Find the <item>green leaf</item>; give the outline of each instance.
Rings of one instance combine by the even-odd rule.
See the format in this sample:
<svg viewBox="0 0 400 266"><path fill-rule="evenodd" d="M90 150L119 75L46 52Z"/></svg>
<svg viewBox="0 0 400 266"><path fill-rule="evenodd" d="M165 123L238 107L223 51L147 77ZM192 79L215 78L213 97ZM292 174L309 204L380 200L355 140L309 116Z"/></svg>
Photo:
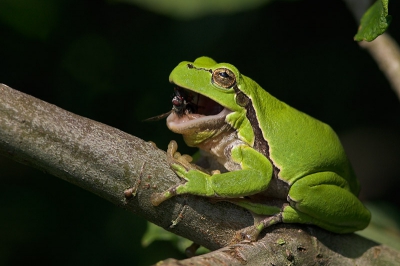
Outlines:
<svg viewBox="0 0 400 266"><path fill-rule="evenodd" d="M389 202L379 201L373 202L368 202L364 205L371 211L372 217L370 225L362 231L358 231L357 234L370 239L379 243L385 244L400 251L400 212L398 207Z"/></svg>
<svg viewBox="0 0 400 266"><path fill-rule="evenodd" d="M174 234L169 232L162 228L152 223L148 222L147 225L147 229L145 233L142 238L142 246L145 247L149 246L152 242L157 241L164 240L173 242L178 241L178 236Z"/></svg>
<svg viewBox="0 0 400 266"><path fill-rule="evenodd" d="M192 241L167 231L164 229L152 223L148 222L147 225L147 229L145 233L142 238L142 246L145 247L149 246L152 242L157 241L168 241L172 243L180 252L185 253L185 249L189 247L192 243ZM203 247L201 247L197 250L196 254L203 254L209 252L209 250Z"/></svg>
<svg viewBox="0 0 400 266"><path fill-rule="evenodd" d="M385 32L389 25L391 21L391 17L388 13L388 0L377 0L366 12L361 19L361 23L357 33L354 37L354 41L372 41Z"/></svg>
<svg viewBox="0 0 400 266"><path fill-rule="evenodd" d="M29 37L42 40L46 39L54 28L57 26L59 13L62 8L62 2L50 0L35 1L27 0L0 0L0 22L8 25L18 32Z"/></svg>
<svg viewBox="0 0 400 266"><path fill-rule="evenodd" d="M138 5L149 10L179 19L192 19L213 14L228 14L252 9L260 6L266 3L272 2L272 0L201 0L167 0L169 1L161 0L112 0L116 2L125 2Z"/></svg>

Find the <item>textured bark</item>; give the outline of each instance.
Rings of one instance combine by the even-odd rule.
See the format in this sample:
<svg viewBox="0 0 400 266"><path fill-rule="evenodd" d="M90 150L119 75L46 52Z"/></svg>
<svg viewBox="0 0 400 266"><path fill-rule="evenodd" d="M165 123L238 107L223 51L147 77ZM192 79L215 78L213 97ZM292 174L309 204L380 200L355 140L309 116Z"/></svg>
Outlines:
<svg viewBox="0 0 400 266"><path fill-rule="evenodd" d="M192 196L178 196L166 201L156 208L150 204L151 193L162 191L180 181L167 165L165 153L149 143L107 125L76 115L50 104L0 84L0 154L47 172L103 197L118 206L129 210L166 229L190 239L214 251L208 254L182 261L168 260L162 263L168 265L175 264L240 265L244 263L248 265L284 265L288 264L305 265L391 265L400 264L399 252L356 235L337 235L312 226L290 225L281 225L272 227L265 231L262 239L253 243L230 244L235 233L254 222L251 215L245 210L229 203L221 202L213 204L204 198ZM172 221L180 217L178 224L170 229ZM132 191L127 188L138 188Z"/></svg>

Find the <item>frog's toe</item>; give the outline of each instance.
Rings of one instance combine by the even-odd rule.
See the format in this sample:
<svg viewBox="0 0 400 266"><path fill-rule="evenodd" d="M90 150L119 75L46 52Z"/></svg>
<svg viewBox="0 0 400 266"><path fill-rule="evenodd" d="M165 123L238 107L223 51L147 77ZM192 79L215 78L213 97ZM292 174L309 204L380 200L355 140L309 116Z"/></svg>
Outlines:
<svg viewBox="0 0 400 266"><path fill-rule="evenodd" d="M246 242L253 242L257 241L258 236L260 232L259 231L255 226L251 226L251 227L246 228L236 233L234 237L231 242L233 243Z"/></svg>
<svg viewBox="0 0 400 266"><path fill-rule="evenodd" d="M165 198L164 193L154 193L151 197L151 202L153 206L157 206L162 203L162 202L166 200L166 196Z"/></svg>
<svg viewBox="0 0 400 266"><path fill-rule="evenodd" d="M187 170L183 165L175 163L176 164L171 164L171 167L175 173L179 176L183 178L184 176L187 172Z"/></svg>

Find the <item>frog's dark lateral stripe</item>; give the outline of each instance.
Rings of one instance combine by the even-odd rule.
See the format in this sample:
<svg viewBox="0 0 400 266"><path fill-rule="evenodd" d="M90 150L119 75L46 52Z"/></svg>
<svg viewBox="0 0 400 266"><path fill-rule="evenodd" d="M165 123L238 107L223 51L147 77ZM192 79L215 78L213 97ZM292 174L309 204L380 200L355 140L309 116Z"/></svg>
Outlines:
<svg viewBox="0 0 400 266"><path fill-rule="evenodd" d="M243 106L246 110L246 116L248 120L249 120L253 130L255 138L254 143L254 148L268 158L272 165L273 166L274 176L277 177L280 169L275 166L273 162L270 158L269 146L267 141L263 135L257 119L255 110L253 107L252 100L240 90L236 84L233 87L236 94L236 100L246 104Z"/></svg>
<svg viewBox="0 0 400 266"><path fill-rule="evenodd" d="M270 157L269 146L267 140L265 140L260 127L257 119L255 110L252 104L252 100L246 95L238 88L237 83L232 86L236 94L236 100L237 104L245 108L246 110L246 116L248 120L249 120L253 130L255 138L254 143L254 148L261 153L266 157L267 157L273 167L274 177L278 177L280 169L276 167ZM212 69L202 68L195 67L193 64L187 64L187 67L191 69L201 70L210 72L211 74L213 73Z"/></svg>
<svg viewBox="0 0 400 266"><path fill-rule="evenodd" d="M190 69L202 70L212 73L212 69L202 68L195 67L193 64L187 64L187 67Z"/></svg>

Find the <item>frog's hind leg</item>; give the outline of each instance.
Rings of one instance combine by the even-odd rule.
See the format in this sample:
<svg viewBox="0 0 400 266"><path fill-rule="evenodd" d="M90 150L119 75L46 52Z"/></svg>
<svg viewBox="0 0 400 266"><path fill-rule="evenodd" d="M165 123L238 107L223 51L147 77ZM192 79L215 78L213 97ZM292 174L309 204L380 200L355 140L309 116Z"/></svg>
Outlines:
<svg viewBox="0 0 400 266"><path fill-rule="evenodd" d="M330 231L337 233L350 233L355 231L364 229L369 223L370 219L370 213L359 200L350 190L347 181L337 174L333 172L320 172L304 177L293 184L290 189L288 197L289 205L285 207L282 212L282 221L285 223L294 223L313 224Z"/></svg>
<svg viewBox="0 0 400 266"><path fill-rule="evenodd" d="M350 233L355 231L364 229L369 223L370 219L370 213L350 190L347 181L335 173L331 172L320 172L304 177L293 184L290 188L286 203L278 210L276 206L269 206L264 203L262 204L254 203L244 200L234 203L247 209L257 215L269 215L251 227L247 228L241 232L241 237L248 240L255 241L262 230L270 226L281 222L286 223L290 223L313 224L330 231L337 233Z"/></svg>
<svg viewBox="0 0 400 266"><path fill-rule="evenodd" d="M235 199L219 199L222 201L227 201L242 207L250 211L254 219L254 225L247 228L239 232L234 238L234 242L240 242L241 240L245 240L256 241L258 236L264 228L282 222L282 211L285 205L289 205L283 200L265 200L261 202L258 202L248 198L237 198Z"/></svg>

